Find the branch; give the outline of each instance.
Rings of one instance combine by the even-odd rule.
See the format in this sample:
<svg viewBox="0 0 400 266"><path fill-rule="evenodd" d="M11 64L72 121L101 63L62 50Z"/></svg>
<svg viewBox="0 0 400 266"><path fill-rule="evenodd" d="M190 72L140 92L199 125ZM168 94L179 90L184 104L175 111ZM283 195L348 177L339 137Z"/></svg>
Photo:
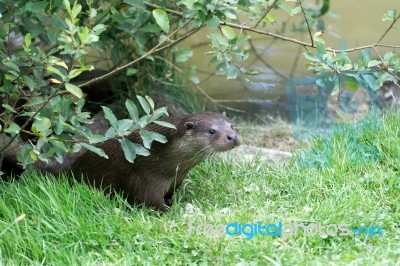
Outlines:
<svg viewBox="0 0 400 266"><path fill-rule="evenodd" d="M95 78L78 86L80 88L89 86L104 80L117 73L142 60L150 55L165 49L180 42L181 41L186 38L198 31L201 27L193 29L174 41L170 43L163 46L162 45L180 30L186 26L191 20L192 19L188 19L182 26L178 27L175 31L168 35L166 39L158 44L146 53L138 58L122 66L118 67L106 74Z"/></svg>
<svg viewBox="0 0 400 266"><path fill-rule="evenodd" d="M380 43L382 40L392 28L393 26L397 21L400 17L400 13L393 21L390 25L386 30L382 36L380 37L376 43L376 45L380 44Z"/></svg>
<svg viewBox="0 0 400 266"><path fill-rule="evenodd" d="M255 29L251 27L228 22L221 22L221 25L229 26L235 28L256 33L273 37L282 40L290 42L301 45L305 47L316 48L316 46L312 43L308 43L292 38L270 32ZM379 42L372 44L351 48L345 50L341 50L329 48L326 48L327 51L334 52L352 52L366 49L370 49L374 47L383 47L399 49L400 45L394 45L380 44L381 40L392 27L399 18L398 16L391 25L387 31L379 40ZM184 17L182 12L177 11L163 8L163 7L145 2L145 5L152 8L162 8L168 13L176 15L182 17Z"/></svg>
<svg viewBox="0 0 400 266"><path fill-rule="evenodd" d="M311 30L306 14L302 4L301 0L298 1L298 2L302 12L305 19L305 20L307 27L311 42L311 45L314 46L314 42L313 37L311 31Z"/></svg>
<svg viewBox="0 0 400 266"><path fill-rule="evenodd" d="M278 0L275 0L265 11L260 18L253 27L254 30L260 23L261 23L264 18L270 11L275 5L276 4Z"/></svg>
<svg viewBox="0 0 400 266"><path fill-rule="evenodd" d="M201 92L204 96L215 104L223 108L233 111L240 112L244 112L241 110L235 109L230 107L219 104L216 100L207 94L201 87L196 84L192 82L191 82L193 86ZM174 64L168 60L164 58L157 56L155 57L165 62L170 65L177 71L181 74L183 74L183 71L178 67Z"/></svg>

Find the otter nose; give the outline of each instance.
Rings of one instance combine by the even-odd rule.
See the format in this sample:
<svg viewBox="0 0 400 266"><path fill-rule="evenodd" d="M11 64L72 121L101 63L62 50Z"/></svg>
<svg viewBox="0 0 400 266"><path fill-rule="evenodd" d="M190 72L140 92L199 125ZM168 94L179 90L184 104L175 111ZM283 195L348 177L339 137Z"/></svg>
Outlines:
<svg viewBox="0 0 400 266"><path fill-rule="evenodd" d="M236 142L238 138L237 135L238 134L228 134L227 137L228 141Z"/></svg>

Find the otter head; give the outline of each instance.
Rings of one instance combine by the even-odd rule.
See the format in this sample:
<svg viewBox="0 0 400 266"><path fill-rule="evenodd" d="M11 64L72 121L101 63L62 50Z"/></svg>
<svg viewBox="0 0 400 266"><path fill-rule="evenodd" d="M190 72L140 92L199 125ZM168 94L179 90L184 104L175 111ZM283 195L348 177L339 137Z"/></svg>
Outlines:
<svg viewBox="0 0 400 266"><path fill-rule="evenodd" d="M194 149L198 151L203 151L206 153L223 152L234 148L241 144L241 136L237 133L230 120L226 117L225 113L221 114L212 112L201 112L188 116L183 125L185 133L185 136L191 140L191 144Z"/></svg>

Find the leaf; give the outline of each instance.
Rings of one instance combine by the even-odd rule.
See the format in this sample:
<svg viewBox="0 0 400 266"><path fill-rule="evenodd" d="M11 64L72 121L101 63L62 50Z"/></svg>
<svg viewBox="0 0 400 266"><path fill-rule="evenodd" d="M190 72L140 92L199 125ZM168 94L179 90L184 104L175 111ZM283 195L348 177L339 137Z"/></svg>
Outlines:
<svg viewBox="0 0 400 266"><path fill-rule="evenodd" d="M207 22L207 26L212 29L217 29L220 25L220 21L215 15L212 19Z"/></svg>
<svg viewBox="0 0 400 266"><path fill-rule="evenodd" d="M135 144L125 138L121 138L123 139L119 141L121 145L123 151L126 159L128 162L133 163L135 158L136 158L136 150L134 145Z"/></svg>
<svg viewBox="0 0 400 266"><path fill-rule="evenodd" d="M79 98L82 98L83 94L81 89L77 86L70 83L66 83L65 86L66 90L75 96Z"/></svg>
<svg viewBox="0 0 400 266"><path fill-rule="evenodd" d="M82 7L79 3L78 5L75 1L75 5L74 3L71 14L73 18L76 18L78 16L82 9Z"/></svg>
<svg viewBox="0 0 400 266"><path fill-rule="evenodd" d="M166 143L167 141L166 137L156 132L152 131L148 131L143 129L143 130L140 131L140 135L143 140L143 144L145 148L150 149L151 147L152 142L155 141L162 143Z"/></svg>
<svg viewBox="0 0 400 266"><path fill-rule="evenodd" d="M164 32L168 34L170 27L169 20L167 14L164 10L160 9L157 8L152 11L152 14L156 21L156 22Z"/></svg>
<svg viewBox="0 0 400 266"><path fill-rule="evenodd" d="M321 55L325 54L326 53L326 49L324 43L320 42L316 42L316 46L318 54Z"/></svg>
<svg viewBox="0 0 400 266"><path fill-rule="evenodd" d="M115 116L111 110L111 109L105 106L101 106L103 110L105 118L109 121L111 126L116 130L117 130L118 126L117 118Z"/></svg>
<svg viewBox="0 0 400 266"><path fill-rule="evenodd" d="M152 110L154 110L155 105L153 100L148 96L146 94L145 98L149 104Z"/></svg>
<svg viewBox="0 0 400 266"><path fill-rule="evenodd" d="M3 107L7 110L13 113L17 113L14 108L7 104L2 104Z"/></svg>
<svg viewBox="0 0 400 266"><path fill-rule="evenodd" d="M212 42L214 47L220 50L223 48L220 46L226 47L230 46L229 45L228 41L221 35L219 34L215 34L211 33L213 34L208 35L208 38L210 38Z"/></svg>
<svg viewBox="0 0 400 266"><path fill-rule="evenodd" d="M368 62L368 66L369 68L372 67L382 64L382 62L377 60L371 60Z"/></svg>
<svg viewBox="0 0 400 266"><path fill-rule="evenodd" d="M154 121L154 123L164 127L175 129L176 129L175 125L174 125L171 123L164 121Z"/></svg>
<svg viewBox="0 0 400 266"><path fill-rule="evenodd" d="M276 20L276 15L272 14L273 13L268 13L263 19L264 22L267 23L274 23Z"/></svg>
<svg viewBox="0 0 400 266"><path fill-rule="evenodd" d="M29 47L31 43L32 37L31 39L31 34L29 33L25 35L24 40L24 45L27 47Z"/></svg>
<svg viewBox="0 0 400 266"><path fill-rule="evenodd" d="M135 75L137 73L137 69L133 68L128 68L126 72L126 75L129 76Z"/></svg>
<svg viewBox="0 0 400 266"><path fill-rule="evenodd" d="M13 62L12 61L8 59L9 60L3 60L3 64L9 68L14 70L19 73L20 71L19 67Z"/></svg>
<svg viewBox="0 0 400 266"><path fill-rule="evenodd" d="M123 120L119 120L118 123L117 133L121 136L126 134L128 130L132 127L133 123L133 120L129 119L121 119Z"/></svg>
<svg viewBox="0 0 400 266"><path fill-rule="evenodd" d="M4 129L4 132L11 134L17 134L19 133L21 129L16 123L12 122L11 123L8 128Z"/></svg>
<svg viewBox="0 0 400 266"><path fill-rule="evenodd" d="M175 58L176 62L180 62L179 63L187 61L187 60L193 56L193 50L192 50L189 48L179 49L175 56Z"/></svg>
<svg viewBox="0 0 400 266"><path fill-rule="evenodd" d="M80 143L82 146L91 151L104 158L108 159L108 156L107 155L102 149L86 143L81 142L83 143Z"/></svg>
<svg viewBox="0 0 400 266"><path fill-rule="evenodd" d="M129 99L127 99L125 103L125 105L127 109L130 116L136 125L137 123L138 125L139 117L139 113L137 108L133 101Z"/></svg>
<svg viewBox="0 0 400 266"><path fill-rule="evenodd" d="M139 144L134 143L134 145L136 152L137 155L146 156L150 155L150 154L149 150L148 150L141 145Z"/></svg>
<svg viewBox="0 0 400 266"><path fill-rule="evenodd" d="M50 73L58 75L60 77L61 77L62 80L65 80L65 76L66 77L61 71L54 67L49 65L49 66L46 67L46 70Z"/></svg>
<svg viewBox="0 0 400 266"><path fill-rule="evenodd" d="M146 100L141 96L139 95L137 95L137 99L139 100L141 106L145 112L146 114L150 114L150 107Z"/></svg>
<svg viewBox="0 0 400 266"><path fill-rule="evenodd" d="M237 68L234 66L230 66L229 68L228 66L227 73L227 79L236 79L237 76L239 72Z"/></svg>
<svg viewBox="0 0 400 266"><path fill-rule="evenodd" d="M312 52L307 51L303 53L304 57L308 60L315 62L321 62L320 58L311 53Z"/></svg>
<svg viewBox="0 0 400 266"><path fill-rule="evenodd" d="M33 91L36 85L35 81L31 78L28 76L25 75L23 76L22 77L25 83L28 87L31 90L29 91Z"/></svg>
<svg viewBox="0 0 400 266"><path fill-rule="evenodd" d="M297 6L291 10L290 15L292 16L298 14L301 10L301 6L299 6L301 5Z"/></svg>
<svg viewBox="0 0 400 266"><path fill-rule="evenodd" d="M103 142L108 139L103 136L98 134L93 134L89 139L89 143L91 144L95 144L101 142Z"/></svg>
<svg viewBox="0 0 400 266"><path fill-rule="evenodd" d="M349 90L353 92L356 92L358 90L358 86L359 86L357 82L352 78L350 77L346 77L346 84Z"/></svg>
<svg viewBox="0 0 400 266"><path fill-rule="evenodd" d="M397 10L393 9L395 10L391 10L384 14L384 15L382 19L382 21L394 21L397 17Z"/></svg>
<svg viewBox="0 0 400 266"><path fill-rule="evenodd" d="M47 130L51 127L51 123L50 119L49 119L45 117L37 117L35 121L32 125L32 130L34 133L43 132Z"/></svg>
<svg viewBox="0 0 400 266"><path fill-rule="evenodd" d="M222 32L227 38L231 40L235 38L236 36L236 35L233 29L227 26L223 26L222 28Z"/></svg>

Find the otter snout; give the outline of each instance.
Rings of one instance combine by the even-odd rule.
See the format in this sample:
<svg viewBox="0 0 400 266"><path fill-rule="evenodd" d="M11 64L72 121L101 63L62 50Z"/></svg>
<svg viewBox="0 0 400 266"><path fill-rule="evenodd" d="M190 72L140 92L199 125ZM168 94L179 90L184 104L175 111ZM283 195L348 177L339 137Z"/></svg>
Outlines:
<svg viewBox="0 0 400 266"><path fill-rule="evenodd" d="M239 146L241 143L241 139L240 135L236 133L231 133L233 134L228 134L227 136L227 140L230 142L234 143L235 146Z"/></svg>

